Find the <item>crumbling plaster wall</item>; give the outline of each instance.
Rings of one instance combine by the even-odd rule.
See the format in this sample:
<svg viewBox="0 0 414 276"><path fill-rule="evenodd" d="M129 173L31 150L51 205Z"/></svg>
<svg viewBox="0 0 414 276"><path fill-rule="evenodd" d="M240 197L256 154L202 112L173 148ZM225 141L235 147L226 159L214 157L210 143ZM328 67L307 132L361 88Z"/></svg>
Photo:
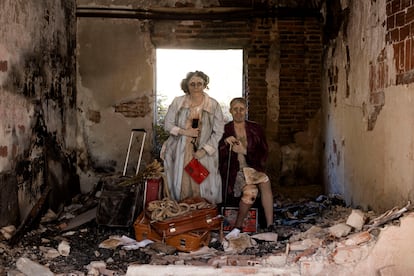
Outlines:
<svg viewBox="0 0 414 276"><path fill-rule="evenodd" d="M76 128L75 97L75 34L75 1L27 1L1 0L0 5L0 131L0 177L1 181L0 226L10 223L19 223L19 215L23 219L48 185L52 188L48 206L55 210L66 201L70 200L70 196L78 192L78 182L74 175Z"/></svg>
<svg viewBox="0 0 414 276"><path fill-rule="evenodd" d="M342 1L336 17L343 16L342 24L337 35L329 41L325 52L323 92L324 149L324 177L328 192L343 194L348 204L379 210L385 210L414 199L414 132L413 85L409 81L404 84L396 84L397 73L405 69L409 74L412 67L408 68L407 63L403 67L405 59L400 57L402 52L408 58L414 53L411 47L403 48L401 52L392 39L388 39L390 31L390 20L403 21L407 12L413 9L409 1ZM388 16L398 3L400 18ZM411 22L403 22L409 26Z"/></svg>
<svg viewBox="0 0 414 276"><path fill-rule="evenodd" d="M151 44L149 38L148 23L140 20L91 18L78 18L78 30L77 34L78 44L78 76L77 81L78 95L77 100L79 124L79 132L78 146L80 150L78 160L82 186L82 191L88 191L96 184L98 175L96 177L92 171L100 173L117 173L122 171L129 142L131 128L142 128L148 131L147 138L145 142L145 153L142 165L150 161L152 145L152 127L154 119L154 48ZM140 143L143 136L139 133L131 151L128 175L135 173L135 168L138 160Z"/></svg>

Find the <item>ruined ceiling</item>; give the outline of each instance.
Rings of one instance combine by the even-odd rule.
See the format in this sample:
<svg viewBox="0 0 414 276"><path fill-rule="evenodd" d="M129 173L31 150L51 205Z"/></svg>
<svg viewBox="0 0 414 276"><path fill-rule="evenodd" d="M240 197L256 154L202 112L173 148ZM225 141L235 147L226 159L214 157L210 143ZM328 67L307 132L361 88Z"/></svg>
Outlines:
<svg viewBox="0 0 414 276"><path fill-rule="evenodd" d="M244 0L240 1L230 0L215 1L217 0L193 1L157 1L156 5L153 1L128 1L120 0L115 2L106 0L97 1L92 5L86 1L78 0L77 15L81 17L101 17L126 18L168 20L217 19L227 19L231 20L238 19L279 17L294 16L314 16L318 14L325 0L283 0L277 1Z"/></svg>

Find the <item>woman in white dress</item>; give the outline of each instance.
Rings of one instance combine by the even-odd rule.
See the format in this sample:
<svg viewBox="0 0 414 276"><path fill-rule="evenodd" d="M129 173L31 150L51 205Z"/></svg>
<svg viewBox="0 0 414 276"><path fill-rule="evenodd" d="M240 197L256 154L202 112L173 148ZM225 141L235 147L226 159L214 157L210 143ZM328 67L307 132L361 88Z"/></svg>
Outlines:
<svg viewBox="0 0 414 276"><path fill-rule="evenodd" d="M224 123L222 111L218 102L207 94L204 90L208 89L209 77L201 71L196 71L187 73L186 78L182 80L181 87L185 94L175 98L169 107L165 119L165 130L169 132L170 136L164 144L161 153L161 157L164 161L164 167L167 178L169 191L172 199L179 201L187 198L200 196L215 204L221 203L222 199L222 183L218 168L218 144L224 132ZM192 158L196 158L206 167L209 172L208 176L200 185L196 182L184 171L184 167L190 162Z"/></svg>

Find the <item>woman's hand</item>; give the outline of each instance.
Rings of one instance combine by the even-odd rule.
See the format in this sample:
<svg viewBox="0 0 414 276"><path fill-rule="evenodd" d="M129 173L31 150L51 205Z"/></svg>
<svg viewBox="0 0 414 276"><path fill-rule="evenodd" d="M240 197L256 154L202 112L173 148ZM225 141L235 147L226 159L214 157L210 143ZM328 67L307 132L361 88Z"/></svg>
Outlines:
<svg viewBox="0 0 414 276"><path fill-rule="evenodd" d="M196 151L193 155L194 158L199 159L203 158L206 154L206 151L204 149L200 149Z"/></svg>
<svg viewBox="0 0 414 276"><path fill-rule="evenodd" d="M191 128L187 129L180 129L179 132L180 135L191 137L198 137L199 132L199 128Z"/></svg>
<svg viewBox="0 0 414 276"><path fill-rule="evenodd" d="M239 142L238 141L234 136L230 136L228 137L224 140L226 144L230 145L234 145Z"/></svg>

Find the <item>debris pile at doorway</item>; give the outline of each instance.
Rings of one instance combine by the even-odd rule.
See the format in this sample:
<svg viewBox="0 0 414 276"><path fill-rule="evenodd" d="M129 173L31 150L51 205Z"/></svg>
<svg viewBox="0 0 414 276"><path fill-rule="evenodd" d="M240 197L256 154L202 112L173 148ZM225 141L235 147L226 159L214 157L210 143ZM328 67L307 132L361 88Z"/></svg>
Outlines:
<svg viewBox="0 0 414 276"><path fill-rule="evenodd" d="M308 200L297 203L287 203L279 202L275 208L275 232L250 234L243 233L221 240L218 232L213 232L210 243L196 251L187 253L178 251L173 247L160 242L147 241L137 242L134 238L134 229L130 227L103 227L96 223L93 210L96 206L96 199L91 197L67 207L59 216L50 212L44 215L38 227L28 232L13 246L8 243L15 230L14 226L3 227L0 231L0 275L16 275L20 272L31 276L35 272L46 275L125 275L133 267L149 265L166 266L170 265L205 266L218 269L224 267L267 267L288 269L291 275L313 275L319 273L329 266L339 270L364 258L375 243L385 224L398 224L399 218L412 210L410 203L401 208L394 208L382 214L377 214L347 207L339 196L331 196L320 196L313 200Z"/></svg>

